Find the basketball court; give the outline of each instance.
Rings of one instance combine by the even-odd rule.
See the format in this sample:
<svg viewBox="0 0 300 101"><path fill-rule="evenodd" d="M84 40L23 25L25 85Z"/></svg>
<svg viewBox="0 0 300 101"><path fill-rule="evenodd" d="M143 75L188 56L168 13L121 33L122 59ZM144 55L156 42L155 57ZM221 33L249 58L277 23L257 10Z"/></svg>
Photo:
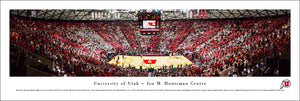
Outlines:
<svg viewBox="0 0 300 101"><path fill-rule="evenodd" d="M176 67L179 65L189 65L193 63L185 57L180 55L181 56L131 56L121 55L117 55L110 61L108 62L111 64L115 64L119 66L120 66L124 65L122 66L126 67L130 65L131 67L134 66L137 68L140 68L141 65L143 69L147 68L151 68L152 67L156 69L157 68L161 68L163 66L168 66L172 65Z"/></svg>

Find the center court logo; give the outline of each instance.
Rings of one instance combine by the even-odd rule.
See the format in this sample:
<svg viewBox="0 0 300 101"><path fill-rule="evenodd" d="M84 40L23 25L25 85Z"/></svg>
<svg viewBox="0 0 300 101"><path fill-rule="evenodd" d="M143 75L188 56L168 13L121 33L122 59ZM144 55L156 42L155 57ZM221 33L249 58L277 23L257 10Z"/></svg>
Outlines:
<svg viewBox="0 0 300 101"><path fill-rule="evenodd" d="M286 79L284 80L283 80L280 86L280 90L281 89L284 87L286 88L290 87L291 83L291 81L287 79Z"/></svg>
<svg viewBox="0 0 300 101"><path fill-rule="evenodd" d="M156 62L156 60L154 59L145 59L144 62L146 64L155 64Z"/></svg>

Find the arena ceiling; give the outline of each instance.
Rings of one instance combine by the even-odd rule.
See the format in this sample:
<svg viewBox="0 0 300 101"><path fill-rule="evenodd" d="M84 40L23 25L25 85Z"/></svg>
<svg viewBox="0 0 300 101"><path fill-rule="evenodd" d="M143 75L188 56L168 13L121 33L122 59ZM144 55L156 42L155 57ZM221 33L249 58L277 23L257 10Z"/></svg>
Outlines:
<svg viewBox="0 0 300 101"><path fill-rule="evenodd" d="M137 15L136 11L140 10L138 9L92 9L94 10L88 9L45 9L39 10L17 9L13 9L15 10L10 10L10 14L19 16L35 18L47 19L56 20L82 20L86 21L93 20L135 20L137 19L136 15ZM162 14L162 19L168 20L169 19L217 19L232 18L236 19L241 18L265 17L277 16L282 15L288 15L290 14L290 10L286 9L210 9L206 10L207 17L190 17L190 13L194 11L199 12L199 10L197 9L162 9L164 10L160 10ZM115 15L118 17L112 17L114 16L108 17L109 16L103 17L103 15L100 16L102 17L95 17L95 14L100 14L100 13L105 15L106 14Z"/></svg>

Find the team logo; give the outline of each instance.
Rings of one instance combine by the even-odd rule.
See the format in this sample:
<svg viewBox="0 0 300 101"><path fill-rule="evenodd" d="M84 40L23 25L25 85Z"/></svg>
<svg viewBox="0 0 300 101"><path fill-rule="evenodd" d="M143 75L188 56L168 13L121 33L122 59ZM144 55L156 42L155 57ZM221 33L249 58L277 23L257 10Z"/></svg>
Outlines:
<svg viewBox="0 0 300 101"><path fill-rule="evenodd" d="M286 79L282 81L280 88L281 90L284 86L286 88L290 87L291 83L291 81L287 79Z"/></svg>
<svg viewBox="0 0 300 101"><path fill-rule="evenodd" d="M156 21L154 20L146 20L144 21L143 22L143 28L155 28L156 24Z"/></svg>
<svg viewBox="0 0 300 101"><path fill-rule="evenodd" d="M145 59L144 62L146 64L155 64L156 62L156 60L154 59Z"/></svg>
<svg viewBox="0 0 300 101"><path fill-rule="evenodd" d="M149 26L155 26L155 22L148 22Z"/></svg>

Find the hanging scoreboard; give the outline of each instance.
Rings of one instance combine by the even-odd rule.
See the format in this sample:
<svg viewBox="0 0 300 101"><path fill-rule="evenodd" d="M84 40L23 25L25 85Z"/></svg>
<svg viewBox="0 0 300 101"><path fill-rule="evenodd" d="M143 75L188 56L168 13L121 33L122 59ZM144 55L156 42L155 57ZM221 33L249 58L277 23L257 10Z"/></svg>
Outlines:
<svg viewBox="0 0 300 101"><path fill-rule="evenodd" d="M139 26L139 30L142 36L143 35L157 35L160 31L160 16L161 14L159 10L140 10L137 15L138 15Z"/></svg>

